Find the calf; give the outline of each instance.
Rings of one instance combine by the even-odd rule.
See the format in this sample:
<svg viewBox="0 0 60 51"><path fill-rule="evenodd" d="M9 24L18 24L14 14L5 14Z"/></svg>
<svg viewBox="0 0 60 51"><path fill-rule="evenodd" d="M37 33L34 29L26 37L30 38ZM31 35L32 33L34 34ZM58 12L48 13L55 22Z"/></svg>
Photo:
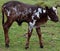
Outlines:
<svg viewBox="0 0 60 51"><path fill-rule="evenodd" d="M58 20L57 11L55 7L48 8L47 5L45 8L39 7L41 6L31 5L26 4L16 1L10 1L6 3L2 6L2 23L5 37L5 43L6 47L9 47L9 39L8 32L10 27L15 20L18 24L19 25L23 24L21 23L24 22L28 23L28 36L25 48L27 48L25 49L29 48L29 41L32 34L33 28L33 27L37 27L36 28L37 35L38 33L40 47L43 48L42 35L41 34L40 25L45 23L45 21L46 23L49 18L51 21L58 22ZM5 21L4 23L4 13L6 15L7 19L6 23Z"/></svg>

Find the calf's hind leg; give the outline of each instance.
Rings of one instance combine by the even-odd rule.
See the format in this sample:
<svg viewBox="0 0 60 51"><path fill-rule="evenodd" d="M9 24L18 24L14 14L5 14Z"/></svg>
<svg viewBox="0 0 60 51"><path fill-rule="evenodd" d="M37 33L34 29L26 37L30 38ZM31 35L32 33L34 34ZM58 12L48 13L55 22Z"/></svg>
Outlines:
<svg viewBox="0 0 60 51"><path fill-rule="evenodd" d="M28 35L26 44L25 49L28 49L29 47L29 43L32 33L33 29L30 31L28 27L28 32L27 37Z"/></svg>
<svg viewBox="0 0 60 51"><path fill-rule="evenodd" d="M9 47L9 40L8 31L13 22L11 20L7 20L6 23L4 23L3 27L5 39L5 46L8 47Z"/></svg>

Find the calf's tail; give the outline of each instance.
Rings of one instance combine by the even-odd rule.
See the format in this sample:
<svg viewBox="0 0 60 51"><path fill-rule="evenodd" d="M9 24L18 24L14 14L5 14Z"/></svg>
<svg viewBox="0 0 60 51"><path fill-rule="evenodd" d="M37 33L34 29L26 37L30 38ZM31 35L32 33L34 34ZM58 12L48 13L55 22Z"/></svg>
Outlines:
<svg viewBox="0 0 60 51"><path fill-rule="evenodd" d="M4 12L2 8L2 25L4 25Z"/></svg>

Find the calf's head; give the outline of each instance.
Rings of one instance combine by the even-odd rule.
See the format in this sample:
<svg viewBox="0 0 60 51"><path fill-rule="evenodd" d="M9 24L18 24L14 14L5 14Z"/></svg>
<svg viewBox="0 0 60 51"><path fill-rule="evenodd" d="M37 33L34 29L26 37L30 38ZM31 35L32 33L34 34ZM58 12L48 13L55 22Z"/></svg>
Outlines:
<svg viewBox="0 0 60 51"><path fill-rule="evenodd" d="M51 21L58 22L57 10L57 8L56 7L52 7L50 8L46 7L46 9L48 17Z"/></svg>

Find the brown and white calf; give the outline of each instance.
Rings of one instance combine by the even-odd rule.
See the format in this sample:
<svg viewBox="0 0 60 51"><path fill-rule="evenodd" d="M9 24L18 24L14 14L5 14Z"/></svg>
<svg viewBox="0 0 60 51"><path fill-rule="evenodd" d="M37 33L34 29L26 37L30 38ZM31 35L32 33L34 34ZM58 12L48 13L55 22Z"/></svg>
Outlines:
<svg viewBox="0 0 60 51"><path fill-rule="evenodd" d="M37 27L36 28L37 35L38 33L40 47L43 48L42 35L41 34L40 25L45 23L45 21L46 23L49 18L51 21L58 22L58 20L57 11L55 7L48 8L47 5L45 8L39 7L41 6L31 5L26 4L16 1L10 1L8 2L4 4L3 3L2 10L2 22L4 33L5 39L5 43L6 47L9 47L9 39L8 32L10 27L15 20L18 24L19 26L20 24L21 26L22 22L27 22L28 24L28 36L25 48L27 49L29 46L29 41L32 34L33 28L33 27ZM7 19L6 23L5 21L4 23L4 13L6 15Z"/></svg>

